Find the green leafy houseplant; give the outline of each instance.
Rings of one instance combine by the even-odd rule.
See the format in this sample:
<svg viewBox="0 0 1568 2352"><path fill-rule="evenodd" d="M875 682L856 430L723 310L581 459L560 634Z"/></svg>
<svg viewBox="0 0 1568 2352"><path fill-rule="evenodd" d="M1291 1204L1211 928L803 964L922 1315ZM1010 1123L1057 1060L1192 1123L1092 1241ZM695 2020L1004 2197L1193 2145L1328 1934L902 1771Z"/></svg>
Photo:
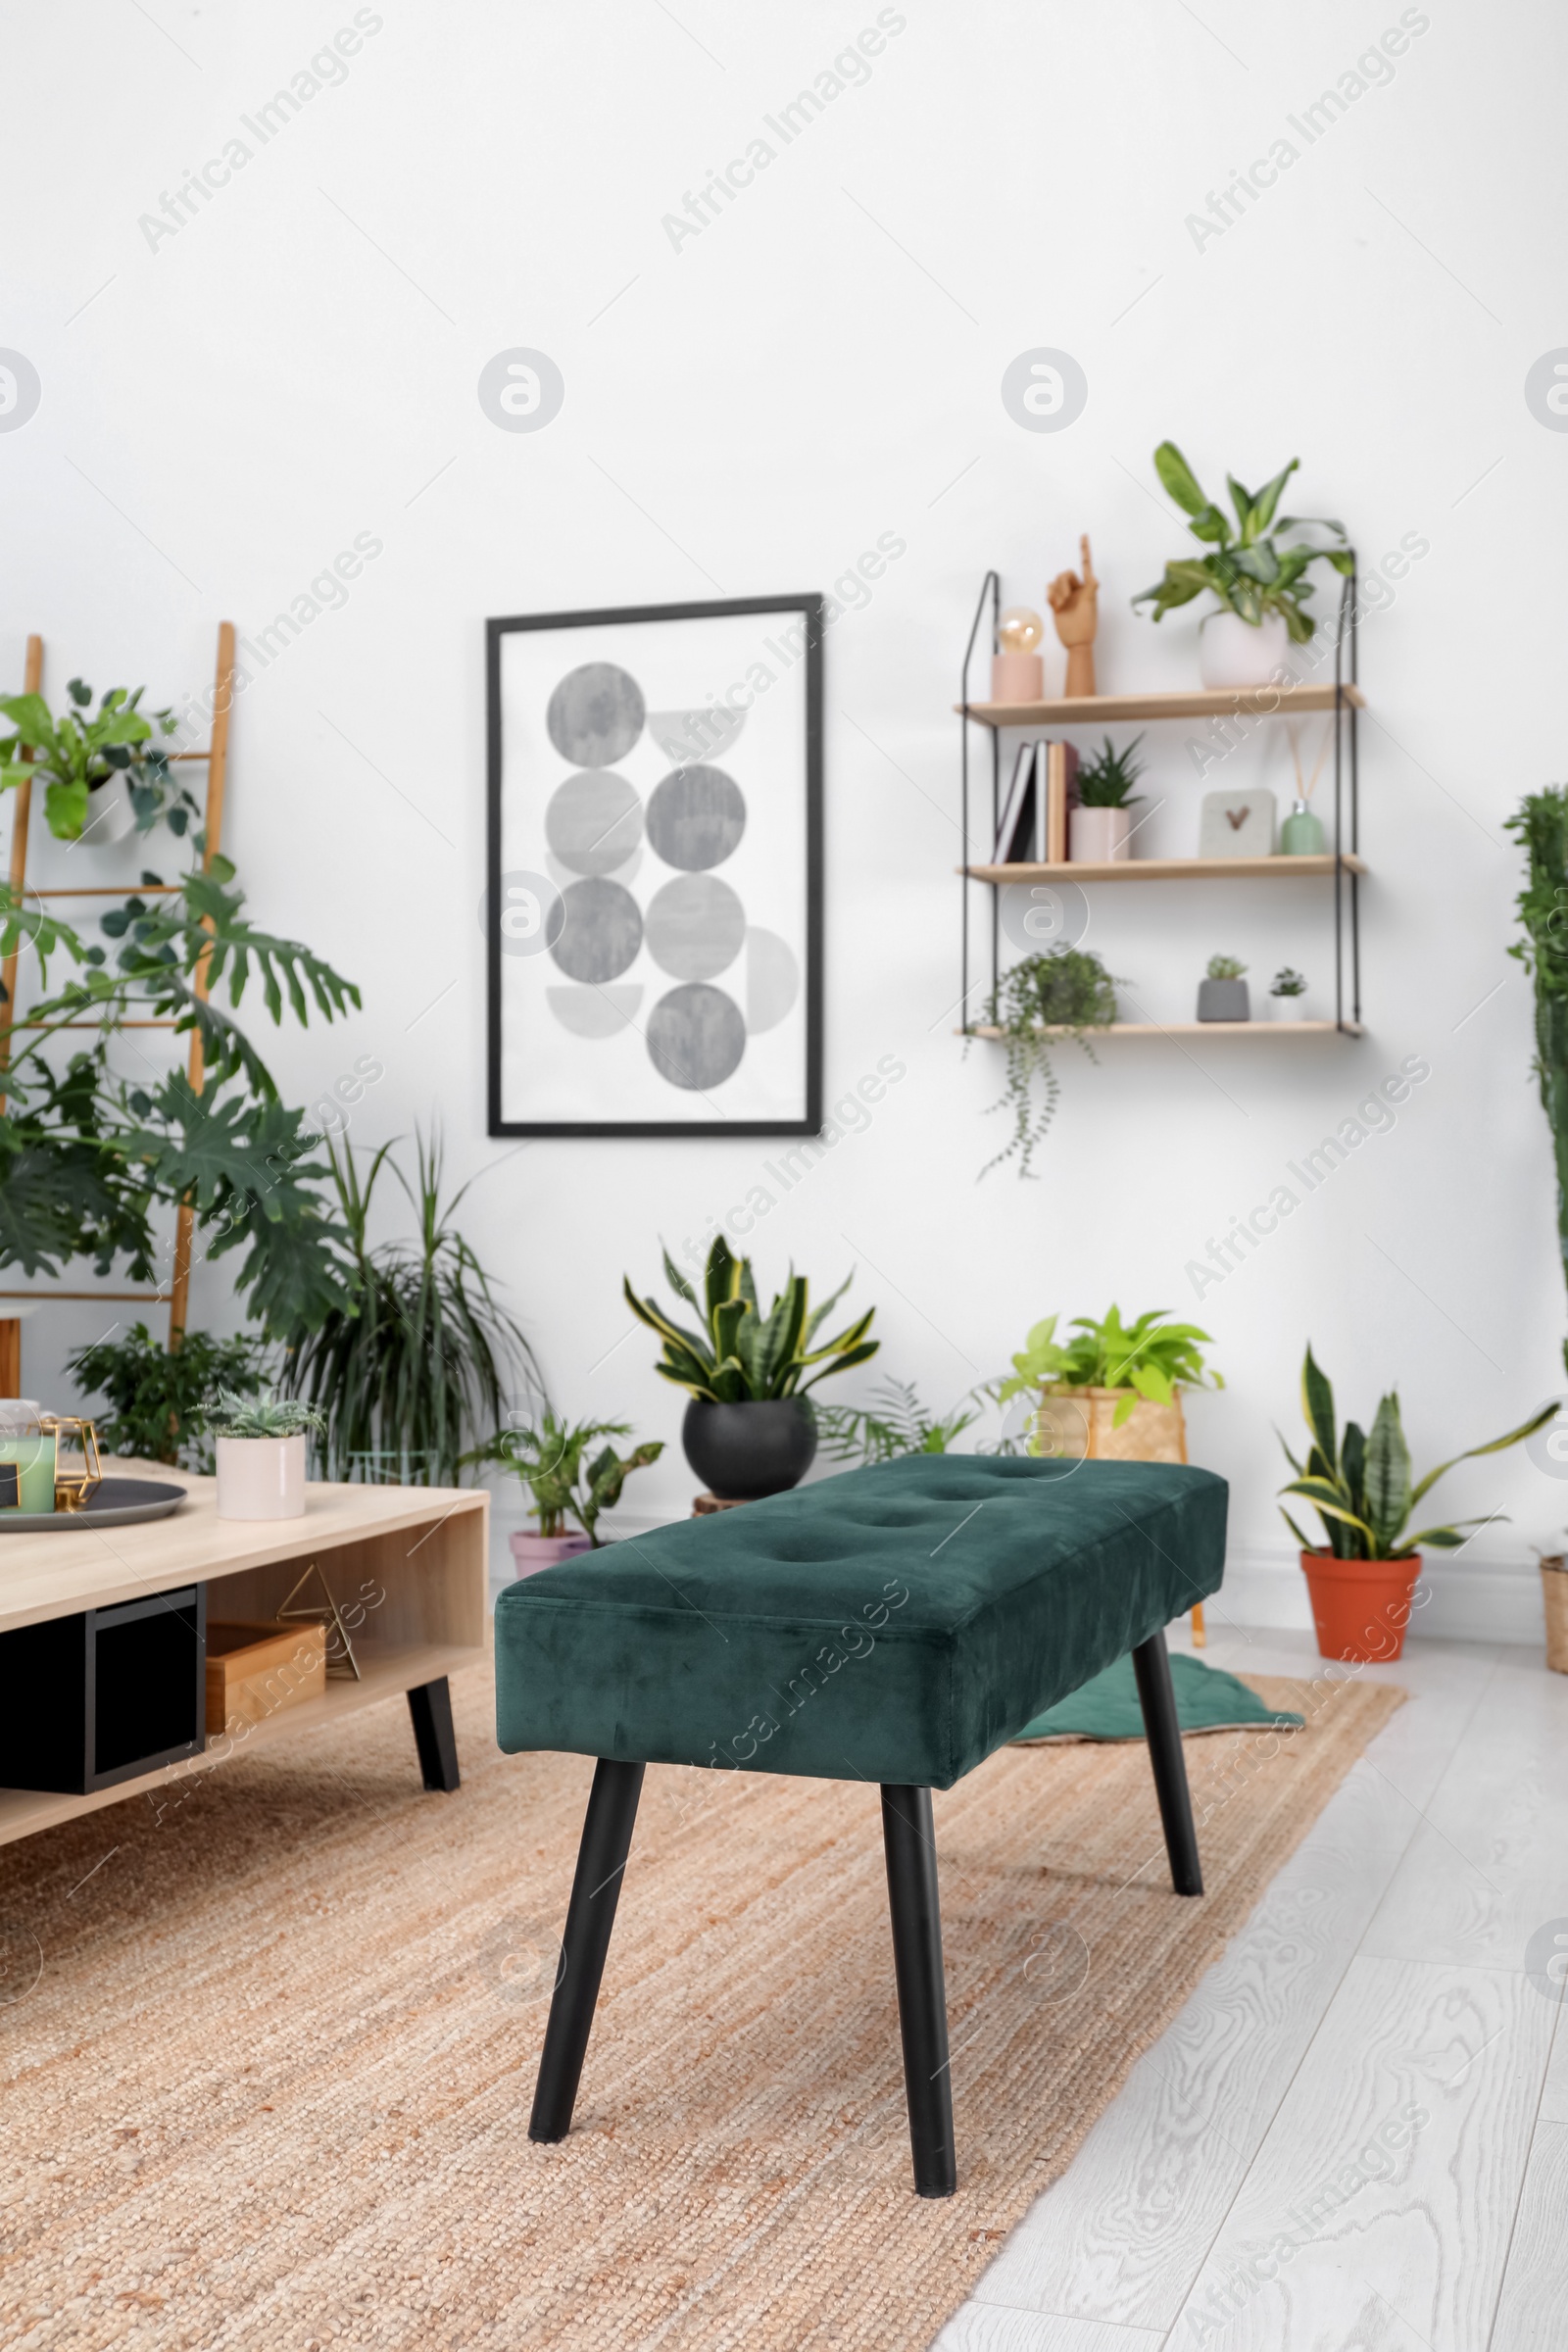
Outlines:
<svg viewBox="0 0 1568 2352"><path fill-rule="evenodd" d="M1102 751L1081 761L1077 770L1076 783L1080 805L1089 808L1126 808L1135 805L1137 797L1131 789L1144 771L1143 764L1133 757L1144 739L1141 735L1122 751L1116 752L1107 734Z"/></svg>
<svg viewBox="0 0 1568 2352"><path fill-rule="evenodd" d="M278 1440L320 1431L323 1418L316 1409L297 1398L275 1396L270 1391L247 1397L226 1389L220 1389L205 1409L207 1424L215 1438L241 1440Z"/></svg>
<svg viewBox="0 0 1568 2352"><path fill-rule="evenodd" d="M870 1401L865 1407L847 1407L817 1402L814 1407L823 1452L833 1459L871 1464L914 1454L945 1454L955 1449L957 1439L980 1420L985 1406L998 1404L1003 1384L996 1381L979 1384L948 1415L937 1417L926 1410L913 1384L887 1380L872 1390ZM1009 1455L1019 1452L1019 1441L1004 1434L994 1446L976 1449Z"/></svg>
<svg viewBox="0 0 1568 2352"><path fill-rule="evenodd" d="M1270 996L1284 998L1298 998L1306 994L1308 984L1305 977L1292 967L1282 967L1275 975L1270 987Z"/></svg>
<svg viewBox="0 0 1568 2352"><path fill-rule="evenodd" d="M1017 1153L1019 1177L1031 1176L1033 1154L1054 1116L1060 1088L1050 1057L1053 1037L1070 1037L1095 1060L1087 1032L1115 1022L1117 984L1096 954L1062 945L1051 951L1022 958L1004 974L986 1006L986 1024L1001 1033L1007 1047L1004 1093L991 1109L1010 1111L1013 1131L1004 1147L981 1169L981 1176ZM1033 1082L1038 1075L1045 1091L1038 1110L1033 1100Z"/></svg>
<svg viewBox="0 0 1568 2352"><path fill-rule="evenodd" d="M517 1321L496 1301L488 1274L452 1221L467 1187L442 1205L442 1146L418 1137L415 1182L411 1183L384 1145L374 1153L362 1183L351 1150L326 1147L350 1257L347 1285L317 1326L303 1321L288 1335L283 1377L291 1394L306 1397L322 1412L321 1455L326 1477L348 1479L359 1457L390 1456L409 1480L428 1465L432 1483L454 1485L466 1448L504 1420L514 1375L532 1392L539 1387L532 1352ZM371 1245L368 1234L373 1193L384 1166L389 1167L415 1213L417 1238Z"/></svg>
<svg viewBox="0 0 1568 2352"><path fill-rule="evenodd" d="M1211 980L1222 981L1238 979L1245 975L1249 967L1244 961L1232 956L1217 954L1210 957L1206 969L1206 977Z"/></svg>
<svg viewBox="0 0 1568 2352"><path fill-rule="evenodd" d="M1516 904L1524 936L1507 951L1531 973L1535 998L1536 1078L1551 1136L1556 1178L1559 1254L1568 1277L1568 787L1554 785L1528 796L1504 825L1520 842L1527 856L1527 879ZM1567 1341L1562 1353L1568 1367Z"/></svg>
<svg viewBox="0 0 1568 2352"><path fill-rule="evenodd" d="M360 1003L359 991L303 944L263 932L247 919L231 862L215 857L209 871L186 874L173 894L152 900L137 893L100 918L115 956L40 907L21 905L0 885L0 958L26 949L35 959L39 989L24 1025L7 1033L10 1061L0 1074L0 1263L55 1277L74 1256L89 1257L101 1277L120 1259L138 1284L158 1281L158 1219L182 1200L192 1207L197 1251L212 1258L244 1250L234 1286L268 1333L318 1322L343 1292L345 1239L318 1188L329 1175L302 1110L285 1107L267 1066L221 1000L237 1010L251 977L259 974L266 1011L280 1024L285 1004L303 1026L313 1004L328 1022ZM179 1067L144 1082L125 1079L113 1065L114 1043L126 1022L152 1019L202 1039L207 1083L198 1097ZM97 1035L60 1066L49 1056L58 1037L87 1024ZM51 988L50 964L63 958L74 969ZM212 997L197 993L196 974L205 961Z"/></svg>
<svg viewBox="0 0 1568 2352"><path fill-rule="evenodd" d="M92 795L121 774L128 786L138 831L147 832L162 814L172 832L183 835L198 807L192 795L174 783L168 755L152 745L154 721L166 736L174 732L173 713L164 710L149 719L138 709L145 688L107 690L93 713L91 688L74 678L68 688L73 708L57 718L39 693L0 697L0 709L16 732L0 743L0 789L16 787L29 775L46 785L45 813L51 833L62 840L78 840L87 826ZM35 755L30 765L22 759L24 750Z"/></svg>
<svg viewBox="0 0 1568 2352"><path fill-rule="evenodd" d="M597 1523L602 1512L618 1504L627 1475L658 1460L663 1450L662 1442L645 1442L621 1458L608 1443L585 1466L584 1457L596 1441L630 1437L630 1425L623 1422L567 1424L547 1405L528 1428L503 1430L464 1457L465 1463L495 1462L515 1473L533 1494L531 1509L543 1537L558 1538L566 1533L567 1517L574 1518L598 1548Z"/></svg>
<svg viewBox="0 0 1568 2352"><path fill-rule="evenodd" d="M720 1234L710 1249L702 1299L663 1250L664 1274L676 1296L695 1309L703 1327L699 1332L670 1320L652 1298L640 1299L623 1277L623 1295L634 1315L661 1338L664 1351L656 1371L702 1402L734 1403L804 1396L821 1380L875 1355L880 1343L866 1339L874 1308L816 1348L811 1346L819 1327L849 1287L853 1274L820 1307L809 1309L808 1278L792 1273L764 1316L760 1311L751 1259L735 1256Z"/></svg>
<svg viewBox="0 0 1568 2352"><path fill-rule="evenodd" d="M84 1399L100 1394L109 1398L109 1411L95 1416L102 1450L116 1456L146 1459L211 1474L214 1465L211 1439L203 1410L206 1398L218 1388L230 1393L254 1393L261 1384L258 1343L246 1337L220 1340L201 1330L187 1330L172 1351L138 1321L122 1340L104 1339L73 1354L67 1364Z"/></svg>
<svg viewBox="0 0 1568 2352"><path fill-rule="evenodd" d="M1302 1409L1312 1441L1304 1466L1280 1439L1295 1477L1281 1492L1311 1502L1319 1514L1330 1552L1338 1559L1371 1561L1412 1559L1422 1545L1452 1550L1469 1540L1462 1531L1487 1523L1475 1519L1409 1530L1409 1522L1416 1506L1442 1477L1459 1461L1503 1450L1523 1441L1554 1416L1553 1402L1502 1437L1471 1448L1442 1464L1412 1485L1410 1454L1403 1434L1396 1392L1382 1396L1369 1433L1348 1421L1340 1440L1332 1387L1307 1347L1302 1369ZM1282 1515L1302 1552L1317 1550L1282 1504Z"/></svg>
<svg viewBox="0 0 1568 2352"><path fill-rule="evenodd" d="M1169 1310L1150 1310L1125 1326L1114 1303L1102 1319L1076 1317L1069 1329L1078 1336L1060 1344L1055 1337L1059 1316L1053 1315L1031 1327L1024 1349L1011 1358L1015 1370L998 1392L1001 1402L1025 1392L1094 1389L1126 1391L1112 1417L1112 1427L1122 1427L1141 1400L1171 1404L1180 1387L1224 1387L1223 1378L1206 1365L1201 1348L1212 1340L1196 1326L1168 1321Z"/></svg>
<svg viewBox="0 0 1568 2352"><path fill-rule="evenodd" d="M1234 532L1229 515L1203 492L1175 443L1165 440L1154 452L1153 465L1163 487L1188 515L1190 533L1214 551L1201 557L1169 561L1160 582L1133 598L1134 607L1152 601L1154 621L1206 591L1214 596L1222 610L1256 627L1272 612L1283 616L1292 642L1308 643L1315 625L1302 607L1314 588L1303 576L1313 562L1325 561L1344 576L1354 572L1354 557L1342 524L1326 517L1275 516L1280 498L1299 460L1294 459L1262 488L1251 493L1230 474L1226 482L1237 521ZM1343 544L1325 547L1303 540L1281 546L1274 533L1321 527Z"/></svg>

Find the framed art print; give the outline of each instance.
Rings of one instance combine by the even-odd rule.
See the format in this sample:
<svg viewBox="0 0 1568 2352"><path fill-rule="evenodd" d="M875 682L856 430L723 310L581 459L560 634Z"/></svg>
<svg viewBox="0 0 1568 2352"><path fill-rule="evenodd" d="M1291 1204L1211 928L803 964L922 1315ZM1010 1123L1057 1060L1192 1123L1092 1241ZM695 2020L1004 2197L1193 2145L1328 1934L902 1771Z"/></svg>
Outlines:
<svg viewBox="0 0 1568 2352"><path fill-rule="evenodd" d="M815 1134L821 1126L821 597L807 595L491 619L487 624L489 800L486 921L489 966L489 1133L494 1136Z"/></svg>

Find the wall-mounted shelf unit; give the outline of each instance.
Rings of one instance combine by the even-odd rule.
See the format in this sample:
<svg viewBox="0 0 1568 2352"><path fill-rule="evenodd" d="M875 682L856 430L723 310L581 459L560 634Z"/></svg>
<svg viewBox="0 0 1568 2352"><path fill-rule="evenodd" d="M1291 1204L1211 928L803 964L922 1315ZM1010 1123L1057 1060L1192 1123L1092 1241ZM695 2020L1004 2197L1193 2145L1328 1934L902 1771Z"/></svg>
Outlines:
<svg viewBox="0 0 1568 2352"><path fill-rule="evenodd" d="M1019 704L975 702L969 694L970 672L989 598L991 650L996 651L1001 603L1000 577L994 569L986 573L964 654L959 703L962 812L961 1035L996 1039L1005 1033L971 1019L971 887L989 888L991 989L1000 981L1000 892L1016 884L1039 890L1065 883L1295 880L1327 881L1334 895L1335 1018L1331 1021L1218 1023L1115 1023L1095 1036L1245 1036L1262 1038L1363 1034L1359 990L1359 880L1368 870L1358 852L1358 749L1356 719L1366 701L1357 681L1356 573L1345 578L1333 632L1333 681L1259 688L1051 698ZM1001 808L1002 734L1005 728L1087 728L1131 721L1293 717L1318 713L1333 715L1333 849L1312 857L1152 858L1110 862L989 863L972 861L971 726L986 728L990 739L990 820L982 837L988 847L995 843Z"/></svg>

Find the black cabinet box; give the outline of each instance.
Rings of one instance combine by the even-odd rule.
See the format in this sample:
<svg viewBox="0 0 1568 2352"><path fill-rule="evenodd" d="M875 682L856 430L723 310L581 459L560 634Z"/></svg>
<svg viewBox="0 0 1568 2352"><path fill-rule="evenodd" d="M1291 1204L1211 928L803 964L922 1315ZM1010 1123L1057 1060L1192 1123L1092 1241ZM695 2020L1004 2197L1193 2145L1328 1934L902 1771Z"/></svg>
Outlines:
<svg viewBox="0 0 1568 2352"><path fill-rule="evenodd" d="M205 1746L206 1588L203 1584L0 1633L0 1788L88 1794L201 1752Z"/></svg>

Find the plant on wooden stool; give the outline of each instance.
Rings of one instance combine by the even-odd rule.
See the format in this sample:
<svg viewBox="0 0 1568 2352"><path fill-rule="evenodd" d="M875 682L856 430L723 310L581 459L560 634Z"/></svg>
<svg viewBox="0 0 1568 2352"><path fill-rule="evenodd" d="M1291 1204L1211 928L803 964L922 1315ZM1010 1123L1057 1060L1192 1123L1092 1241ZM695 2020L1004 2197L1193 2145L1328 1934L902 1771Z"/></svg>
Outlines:
<svg viewBox="0 0 1568 2352"><path fill-rule="evenodd" d="M1024 1349L1012 1357L1014 1372L999 1390L1000 1401L1036 1390L1120 1392L1110 1426L1120 1430L1141 1400L1169 1405L1183 1387L1224 1387L1223 1377L1207 1366L1201 1349L1211 1338L1196 1326L1168 1321L1169 1310L1150 1310L1125 1327L1114 1303L1102 1319L1076 1317L1069 1329L1079 1336L1058 1344L1054 1335L1060 1317L1053 1315L1031 1327Z"/></svg>
<svg viewBox="0 0 1568 2352"><path fill-rule="evenodd" d="M981 1177L1017 1153L1019 1177L1030 1177L1033 1152L1051 1124L1060 1090L1050 1056L1054 1037L1069 1037L1096 1060L1088 1032L1112 1025L1116 1016L1115 980L1094 953L1061 945L1048 952L1023 958L1003 975L986 1007L986 1024L1002 1032L1007 1050L1004 1093L991 1108L1010 1111L1013 1124L1009 1142L980 1170ZM1033 1082L1039 1075L1045 1094L1037 1110L1033 1099Z"/></svg>
<svg viewBox="0 0 1568 2352"><path fill-rule="evenodd" d="M177 1348L172 1350L139 1321L122 1340L101 1340L68 1357L68 1368L85 1399L99 1394L108 1397L110 1409L94 1416L103 1451L117 1456L147 1459L210 1474L214 1467L212 1440L202 1407L214 1390L250 1394L261 1386L261 1344L248 1337L220 1340L201 1330L186 1330Z"/></svg>
<svg viewBox="0 0 1568 2352"><path fill-rule="evenodd" d="M664 1448L662 1442L644 1442L623 1458L608 1444L584 1465L588 1449L599 1440L630 1437L628 1422L566 1424L548 1405L528 1428L503 1430L463 1458L464 1464L496 1463L516 1474L531 1494L530 1515L538 1520L540 1536L557 1539L566 1534L568 1518L575 1519L595 1548L600 1545L596 1530L601 1513L618 1504L627 1475L658 1460Z"/></svg>

